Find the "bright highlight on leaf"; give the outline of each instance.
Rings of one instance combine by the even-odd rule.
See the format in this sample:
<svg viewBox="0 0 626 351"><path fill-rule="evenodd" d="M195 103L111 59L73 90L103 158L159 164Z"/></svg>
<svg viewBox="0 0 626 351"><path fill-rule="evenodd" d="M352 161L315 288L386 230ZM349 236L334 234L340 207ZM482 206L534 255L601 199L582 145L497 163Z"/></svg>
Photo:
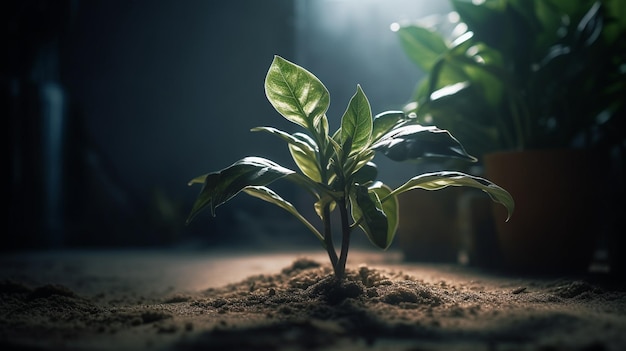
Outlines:
<svg viewBox="0 0 626 351"><path fill-rule="evenodd" d="M329 104L329 94L326 88L314 75L303 68L276 55L264 80L266 96L278 113L301 128L292 134L272 127L258 127L251 129L274 135L287 143L287 148L300 173L260 157L247 157L220 171L206 174L192 179L188 184L202 184L202 188L193 206L187 222L191 222L198 213L208 208L214 217L216 208L242 192L280 207L294 216L319 239L328 254L338 280L344 276L350 238L354 228L360 228L371 242L380 249L387 249L393 241L398 227L398 194L414 189L436 190L451 186L463 186L477 188L488 194L492 200L505 206L511 216L514 206L513 200L507 191L485 179L458 172L436 172L415 176L397 189L392 189L376 179L378 172L372 160L377 151L397 162L432 157L475 160L449 132L432 126L422 126L400 111L388 111L373 117L369 101L359 84L341 119L339 128L333 133L329 134L329 121L326 114ZM285 179L301 187L313 196L312 204L321 221L321 226L315 226L296 209L294 205L267 187L278 179ZM341 223L342 247L338 256L332 236L331 214L338 210Z"/></svg>

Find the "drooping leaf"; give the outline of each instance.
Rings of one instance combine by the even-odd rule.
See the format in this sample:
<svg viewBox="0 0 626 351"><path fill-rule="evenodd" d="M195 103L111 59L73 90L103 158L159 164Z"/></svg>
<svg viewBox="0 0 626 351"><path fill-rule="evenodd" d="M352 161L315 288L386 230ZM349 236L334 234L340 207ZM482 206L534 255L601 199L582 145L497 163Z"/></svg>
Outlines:
<svg viewBox="0 0 626 351"><path fill-rule="evenodd" d="M247 157L236 162L230 166L219 171L205 175L204 184L193 206L187 221L188 224L199 212L208 207L214 217L215 215L215 209L236 195L247 186L264 186L269 184L278 179L295 173L294 171L281 166L274 162L260 157ZM190 184L195 183L193 179Z"/></svg>
<svg viewBox="0 0 626 351"><path fill-rule="evenodd" d="M392 189L381 182L374 182L368 189L369 192L374 192L381 201L382 209L386 216L387 220L386 246L382 249L386 249L390 246L394 239L397 231L399 220L399 203L397 198L395 195L391 195Z"/></svg>
<svg viewBox="0 0 626 351"><path fill-rule="evenodd" d="M370 241L376 246L382 249L386 249L389 245L388 240L388 220L380 200L376 192L370 192L366 186L356 185L354 193L350 196L351 202L352 216L355 221L359 220L359 225L363 230Z"/></svg>
<svg viewBox="0 0 626 351"><path fill-rule="evenodd" d="M447 130L443 130L433 126L424 126L416 124L411 124L398 127L393 129L382 137L375 143L371 147L372 150L379 151L394 161L398 161L413 160L428 157L448 157L464 159L471 161L477 161L474 157L468 154L458 140L451 135Z"/></svg>
<svg viewBox="0 0 626 351"><path fill-rule="evenodd" d="M369 145L372 131L372 114L370 105L367 98L359 85L357 85L357 91L352 97L347 108L342 117L341 124L341 145L345 148L349 143L350 155L358 153Z"/></svg>
<svg viewBox="0 0 626 351"><path fill-rule="evenodd" d="M313 129L320 124L320 119L323 117L329 106L329 92L320 80L307 70L279 56L275 56L267 74L265 81L265 90L267 98L275 109L288 120L301 126L309 130Z"/></svg>
<svg viewBox="0 0 626 351"><path fill-rule="evenodd" d="M437 190L445 188L449 186L459 186L475 188L481 190L489 195L494 202L502 204L506 207L508 212L507 222L514 210L514 201L512 197L506 190L486 179L479 177L466 174L461 172L449 171L440 171L442 172L425 173L412 178L404 184L392 191L391 195L398 195L404 192L414 189Z"/></svg>
<svg viewBox="0 0 626 351"><path fill-rule="evenodd" d="M278 136L282 139L288 142L288 147L294 161L300 170L309 178L316 182L321 182L321 176L317 161L317 157L318 145L308 135L301 133L290 134L272 127L257 127L252 129L252 131L265 131Z"/></svg>
<svg viewBox="0 0 626 351"><path fill-rule="evenodd" d="M258 198L270 203L274 204L290 213L304 224L321 242L324 247L326 247L326 244L322 235L305 217L301 215L293 205L289 202L285 200L272 190L266 187L262 186L250 186L243 189L244 192L250 195Z"/></svg>
<svg viewBox="0 0 626 351"><path fill-rule="evenodd" d="M378 141L381 137L387 133L397 125L405 120L405 115L403 111L386 111L375 116L373 120L372 137L372 142Z"/></svg>

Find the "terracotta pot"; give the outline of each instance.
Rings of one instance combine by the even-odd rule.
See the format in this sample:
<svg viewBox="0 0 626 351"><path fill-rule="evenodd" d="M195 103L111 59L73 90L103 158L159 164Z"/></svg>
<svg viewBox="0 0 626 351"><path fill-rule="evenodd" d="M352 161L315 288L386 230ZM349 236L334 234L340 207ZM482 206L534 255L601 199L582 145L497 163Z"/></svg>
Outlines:
<svg viewBox="0 0 626 351"><path fill-rule="evenodd" d="M582 272L588 268L597 242L592 229L594 218L591 183L591 158L586 151L563 149L514 152L500 152L486 155L484 159L487 178L509 191L515 200L515 210L511 219L505 223L506 211L501 205L494 204L493 209L498 241L505 268L511 270L534 273L549 273Z"/></svg>
<svg viewBox="0 0 626 351"><path fill-rule="evenodd" d="M400 207L398 230L396 239L405 259L409 261L434 262L456 262L459 254L460 240L457 222L457 207L461 188L447 188L441 190L431 191L416 189L399 195L398 199Z"/></svg>

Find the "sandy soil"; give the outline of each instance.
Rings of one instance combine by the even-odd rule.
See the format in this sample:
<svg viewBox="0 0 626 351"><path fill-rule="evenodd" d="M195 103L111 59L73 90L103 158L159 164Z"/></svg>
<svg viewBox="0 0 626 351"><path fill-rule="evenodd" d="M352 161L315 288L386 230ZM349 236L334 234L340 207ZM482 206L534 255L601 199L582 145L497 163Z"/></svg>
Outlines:
<svg viewBox="0 0 626 351"><path fill-rule="evenodd" d="M626 350L626 285L597 276L536 278L495 275L456 265L406 264L393 255L353 254L346 280L339 284L334 280L323 255L298 253L256 255L107 252L97 253L5 255L0 260L0 349L47 350L408 350Z"/></svg>

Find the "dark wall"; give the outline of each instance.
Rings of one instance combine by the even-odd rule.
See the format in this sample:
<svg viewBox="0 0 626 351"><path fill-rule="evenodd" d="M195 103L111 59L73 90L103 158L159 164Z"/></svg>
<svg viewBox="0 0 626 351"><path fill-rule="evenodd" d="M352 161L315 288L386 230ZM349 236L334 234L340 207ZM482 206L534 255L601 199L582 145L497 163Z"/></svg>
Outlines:
<svg viewBox="0 0 626 351"><path fill-rule="evenodd" d="M3 87L11 107L12 142L11 211L9 246L162 244L207 231L208 222L186 228L182 223L199 188L185 185L195 176L222 168L251 152L266 156L278 143L267 136L251 135L249 128L269 122L284 125L266 100L263 91L264 76L274 54L293 55L293 2L288 0L254 1L182 1L158 0L152 1L25 1L11 3L7 36L15 38L11 52L17 64L26 56L31 61L18 69L17 65L3 75ZM62 117L56 119L63 142L62 150L51 157L48 120L49 96L41 92L50 86L56 87L58 108ZM57 173L62 180L50 183L49 163L63 164Z"/></svg>
<svg viewBox="0 0 626 351"><path fill-rule="evenodd" d="M314 237L284 211L243 195L217 210L218 219L212 220L207 212L187 227L184 222L200 186L187 187L187 182L195 176L220 169L247 155L266 156L288 167L294 167L284 143L268 134L248 132L254 126L271 125L291 132L297 129L275 112L265 97L262 82L275 53L299 64L316 74L327 86L331 94L330 123L333 130L339 126L339 120L357 84L361 84L371 102L374 113L403 106L421 74L404 55L389 24L449 10L447 2L436 0L221 0L150 0L130 1L88 0L18 0L3 3L4 36L9 44L9 64L2 71L2 97L7 106L10 173L8 227L2 248L25 248L142 245L165 245L198 241L205 245L228 244L273 246L282 241L318 245ZM414 174L414 166L397 165L378 157L382 179L395 186ZM276 184L275 190L304 209L305 215L314 217L308 197L287 184Z"/></svg>

